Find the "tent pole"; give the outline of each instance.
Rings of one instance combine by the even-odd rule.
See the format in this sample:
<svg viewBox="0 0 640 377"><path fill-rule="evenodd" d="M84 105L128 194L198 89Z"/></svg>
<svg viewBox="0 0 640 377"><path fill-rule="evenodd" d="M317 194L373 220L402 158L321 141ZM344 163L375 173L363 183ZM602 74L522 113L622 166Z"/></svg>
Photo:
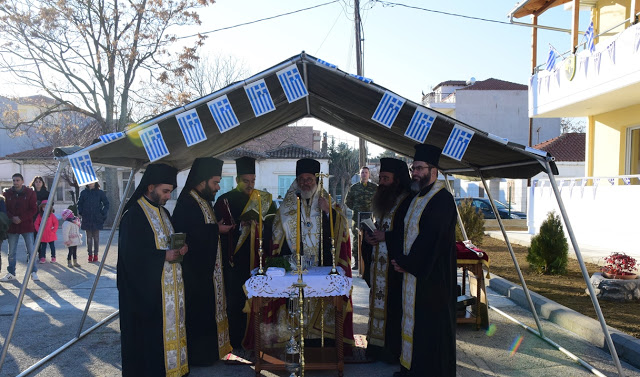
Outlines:
<svg viewBox="0 0 640 377"><path fill-rule="evenodd" d="M21 307L22 303L31 275L36 258L37 260L36 253L37 247L39 246L45 226L41 226L37 233L34 243L31 257L29 258L29 262L18 297L11 324L3 346L1 355L0 356L0 370L1 370L6 356ZM51 212L53 204L53 200L62 170L68 162L66 159L59 162L57 171L56 171L43 216L43 220L46 224L46 220Z"/></svg>
<svg viewBox="0 0 640 377"><path fill-rule="evenodd" d="M307 92L309 87L308 82L308 74L307 69L306 54L303 50L302 57L303 57L302 61L304 78L304 83L307 90ZM310 108L310 104L309 95L305 96L305 100L307 111L307 116L311 116Z"/></svg>
<svg viewBox="0 0 640 377"><path fill-rule="evenodd" d="M129 179L122 195L119 207L116 214L115 220L110 233L109 238L104 251L102 259L95 277L93 285L84 310L76 336L79 338L90 306L95 292L97 288L97 285L102 271L116 230L119 223L126 200L125 200L133 181L134 176L138 169L136 168L132 168L130 174Z"/></svg>
<svg viewBox="0 0 640 377"><path fill-rule="evenodd" d="M458 224L460 228L462 235L462 236L465 241L468 240L468 237L463 223L461 217L459 209L457 205L454 207L456 208ZM443 174L445 179L445 184L448 190L452 195L453 196L454 192L449 182L447 174Z"/></svg>
<svg viewBox="0 0 640 377"><path fill-rule="evenodd" d="M16 377L26 376L33 371L41 366L45 363L50 360L88 334L94 330L107 322L119 314L119 310L116 310L115 312L106 317L102 320L94 325L78 336L75 337L65 344L59 348L43 358L34 364L18 375Z"/></svg>
<svg viewBox="0 0 640 377"><path fill-rule="evenodd" d="M601 326L611 355L620 377L624 376L614 343L613 342L609 332L600 306L591 282L578 245L570 222L554 177L551 173L551 168L549 162L545 159L547 174L551 183L557 202L578 261L592 302Z"/></svg>
<svg viewBox="0 0 640 377"><path fill-rule="evenodd" d="M524 292L532 314L536 323L541 338L545 336L542 328L541 323L531 298L530 293L523 276L519 265L505 229L502 220L496 207L485 179L481 172L478 172L486 192L489 198L490 204L498 222L515 267Z"/></svg>

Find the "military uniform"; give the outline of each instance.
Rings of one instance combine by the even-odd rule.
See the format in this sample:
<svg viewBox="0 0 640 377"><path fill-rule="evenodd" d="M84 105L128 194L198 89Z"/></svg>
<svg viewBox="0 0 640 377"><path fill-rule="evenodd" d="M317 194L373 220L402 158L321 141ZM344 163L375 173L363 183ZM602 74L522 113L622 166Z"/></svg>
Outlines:
<svg viewBox="0 0 640 377"><path fill-rule="evenodd" d="M352 220L353 224L352 228L353 234L353 242L352 253L355 259L355 264L357 269L359 255L358 232L358 228L359 224L357 222L359 212L370 212L372 199L377 189L378 185L370 181L365 184L359 182L351 186L351 187L346 198L346 204L353 212Z"/></svg>

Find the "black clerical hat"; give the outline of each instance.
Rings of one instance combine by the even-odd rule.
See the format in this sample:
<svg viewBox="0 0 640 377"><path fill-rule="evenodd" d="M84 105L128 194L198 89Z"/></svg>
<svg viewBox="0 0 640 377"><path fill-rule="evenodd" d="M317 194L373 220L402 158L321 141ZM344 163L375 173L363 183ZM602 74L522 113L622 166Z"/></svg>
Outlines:
<svg viewBox="0 0 640 377"><path fill-rule="evenodd" d="M413 160L416 161L422 161L434 166L439 167L439 159L442 152L442 149L432 145L426 144L419 144L414 146L416 151Z"/></svg>
<svg viewBox="0 0 640 377"><path fill-rule="evenodd" d="M320 171L320 162L313 159L305 158L297 161L296 166L296 177L303 173L318 174Z"/></svg>
<svg viewBox="0 0 640 377"><path fill-rule="evenodd" d="M251 157L245 157L247 156L236 159L235 159L237 174L238 176L248 174L255 174L255 159Z"/></svg>
<svg viewBox="0 0 640 377"><path fill-rule="evenodd" d="M155 164L151 164L147 166L140 182L133 194L125 206L124 211L125 211L143 195L145 194L148 186L154 184L168 184L173 185L174 190L177 186L177 169L169 165L162 163L157 163Z"/></svg>
<svg viewBox="0 0 640 377"><path fill-rule="evenodd" d="M200 158L196 158L192 164L189 174L184 187L181 192L181 197L183 193L188 194L193 188L202 182L210 179L215 176L221 176L224 162L216 158L210 157L204 157Z"/></svg>
<svg viewBox="0 0 640 377"><path fill-rule="evenodd" d="M398 179L398 180L403 187L409 187L411 180L407 164L403 161L395 158L380 158L380 172L389 172L394 174L394 178Z"/></svg>

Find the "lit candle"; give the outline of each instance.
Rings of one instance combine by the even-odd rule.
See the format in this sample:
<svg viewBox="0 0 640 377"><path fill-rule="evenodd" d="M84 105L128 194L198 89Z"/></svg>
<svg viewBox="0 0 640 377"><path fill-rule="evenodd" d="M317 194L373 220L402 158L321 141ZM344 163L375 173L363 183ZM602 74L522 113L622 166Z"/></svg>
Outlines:
<svg viewBox="0 0 640 377"><path fill-rule="evenodd" d="M258 213L259 217L258 230L258 238L261 239L262 239L262 212L261 197L259 192L257 193L258 203Z"/></svg>
<svg viewBox="0 0 640 377"><path fill-rule="evenodd" d="M300 218L300 199L301 198L297 197L297 218L296 225L297 223L296 232L296 251L299 258L300 255L300 233L301 229Z"/></svg>
<svg viewBox="0 0 640 377"><path fill-rule="evenodd" d="M334 229L332 212L331 197L330 193L329 195L328 193L329 212L330 226L330 231L331 237L333 240L334 236Z"/></svg>

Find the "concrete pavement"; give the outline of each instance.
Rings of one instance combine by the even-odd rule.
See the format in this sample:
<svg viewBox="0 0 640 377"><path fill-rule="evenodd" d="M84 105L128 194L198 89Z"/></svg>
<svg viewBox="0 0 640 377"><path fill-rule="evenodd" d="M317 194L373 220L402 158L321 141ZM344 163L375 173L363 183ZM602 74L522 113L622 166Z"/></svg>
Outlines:
<svg viewBox="0 0 640 377"><path fill-rule="evenodd" d="M0 376L15 376L67 342L75 336L98 266L86 263L86 246L77 251L82 256L80 269L68 269L65 264L51 264L39 265L40 282L30 282L5 363L0 371ZM493 332L476 331L474 326L459 326L457 332L457 376L588 376L592 374L540 339L513 322L489 310ZM120 344L119 321L116 317L83 338L31 374L39 376L112 376L120 374ZM547 336L584 359L607 376L618 375L609 355L601 349L556 325L543 320L543 327ZM110 251L84 330L117 310L117 291L115 283L115 266L118 252L115 247ZM0 283L0 342L4 344L20 287L20 283ZM365 334L368 309L368 290L362 279L356 278L354 282L354 324L356 333ZM255 376L250 366L225 365L221 362L206 368L192 368L190 376ZM535 326L530 314L511 300L489 289L489 304L530 325ZM366 363L345 365L345 376L390 376L399 367L382 363ZM25 268L23 255L19 251L18 278L21 283ZM624 364L625 376L640 376L640 370ZM334 371L306 372L307 376L336 376ZM58 254L58 260L64 261L67 252L61 248ZM107 231L101 233L101 242L106 243ZM6 261L6 243L2 258ZM276 376L271 373L263 372L263 376Z"/></svg>

